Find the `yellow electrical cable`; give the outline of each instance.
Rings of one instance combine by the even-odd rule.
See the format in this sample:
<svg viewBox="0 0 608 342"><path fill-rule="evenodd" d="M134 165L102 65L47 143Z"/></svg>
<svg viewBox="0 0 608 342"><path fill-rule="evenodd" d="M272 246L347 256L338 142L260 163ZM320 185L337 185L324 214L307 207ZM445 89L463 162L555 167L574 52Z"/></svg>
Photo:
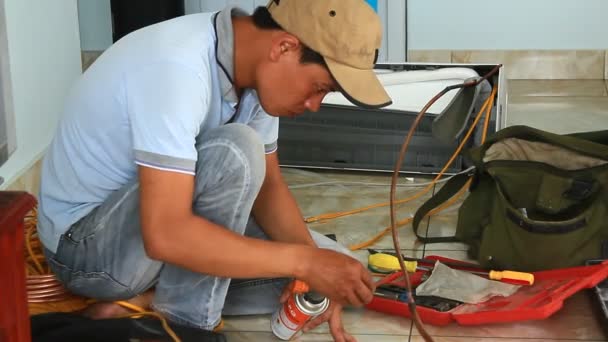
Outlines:
<svg viewBox="0 0 608 342"><path fill-rule="evenodd" d="M44 270L41 263L38 260L38 256L34 253L32 243L32 238L35 227L34 225L29 224L25 227L26 229L26 235L25 239L26 243L26 247L30 257L31 258L38 273L40 275L44 273Z"/></svg>
<svg viewBox="0 0 608 342"><path fill-rule="evenodd" d="M130 303L126 301L115 301L114 303L119 305L125 308L129 309L138 313L144 313L148 311L143 308L140 308L142 307Z"/></svg>
<svg viewBox="0 0 608 342"><path fill-rule="evenodd" d="M174 331L169 325L167 321L163 316L156 312L150 311L144 311L117 317L118 318L139 318L142 316L152 316L160 320L163 327L167 333L172 339L175 342L181 342L181 340Z"/></svg>
<svg viewBox="0 0 608 342"><path fill-rule="evenodd" d="M497 91L497 86L494 86L491 93L490 98L490 104L488 108L485 116L484 127L482 131L482 133L481 144L485 143L487 136L489 125L490 120L492 112L492 109L494 105L494 99L496 95Z"/></svg>
<svg viewBox="0 0 608 342"><path fill-rule="evenodd" d="M179 338L178 338L174 332L170 327L163 316L156 312L148 311L141 307L125 301L116 301L114 303L131 310L136 312L135 313L123 316L122 317L140 318L142 316L146 315L150 315L156 317L160 319L168 334L172 336L176 342L179 342ZM219 323L213 330L214 332L218 332L222 330L224 326L224 322L222 318Z"/></svg>
<svg viewBox="0 0 608 342"><path fill-rule="evenodd" d="M371 239L367 241L350 246L349 249L352 251L359 250L371 246L379 240L390 232L391 228L390 226L384 229L376 235ZM431 216L451 206L456 203L459 198L465 193L470 183L470 179L458 193L444 204L430 211L426 216ZM398 227L406 225L412 222L414 218L408 218L398 222Z"/></svg>
<svg viewBox="0 0 608 342"><path fill-rule="evenodd" d="M430 191L451 165L458 156L465 145L472 132L470 129L466 136L440 172L424 189L412 196L395 202L395 204L401 204L409 202L418 198ZM391 202L384 202L346 211L331 213L327 213L306 218L305 219L305 223L325 222L333 219L356 214L372 209L388 206ZM486 99L477 116L475 121L475 125L472 126L473 130L481 115L488 107L491 113L492 104L495 93L494 89L491 95Z"/></svg>
<svg viewBox="0 0 608 342"><path fill-rule="evenodd" d="M485 116L484 125L481 142L484 143L486 138L495 96L497 91L497 87L494 87L491 94L482 107L461 143L439 175L441 175L460 152L465 143L469 139L478 123L485 111ZM469 180L459 191L459 192L444 204L430 211L425 217L431 216L441 211L457 202L458 199L465 193L469 186L471 181ZM385 228L369 240L364 242L352 245L348 248L352 251L362 249L374 244L391 231L391 226ZM414 218L407 218L396 223L399 228L412 222ZM418 194L429 192L426 188L412 197L414 200ZM434 181L438 180L436 177ZM432 186L433 182L429 185Z"/></svg>

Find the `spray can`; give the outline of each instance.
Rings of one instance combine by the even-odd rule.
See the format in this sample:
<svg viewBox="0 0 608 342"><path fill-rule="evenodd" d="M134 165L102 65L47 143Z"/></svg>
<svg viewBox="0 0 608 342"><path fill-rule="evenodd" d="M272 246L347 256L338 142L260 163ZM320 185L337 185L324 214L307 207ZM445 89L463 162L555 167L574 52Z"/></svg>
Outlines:
<svg viewBox="0 0 608 342"><path fill-rule="evenodd" d="M298 333L309 320L322 314L326 311L329 306L329 300L321 295L313 291L303 293L293 293L286 301L273 315L271 321L271 328L276 337L283 340L290 340Z"/></svg>

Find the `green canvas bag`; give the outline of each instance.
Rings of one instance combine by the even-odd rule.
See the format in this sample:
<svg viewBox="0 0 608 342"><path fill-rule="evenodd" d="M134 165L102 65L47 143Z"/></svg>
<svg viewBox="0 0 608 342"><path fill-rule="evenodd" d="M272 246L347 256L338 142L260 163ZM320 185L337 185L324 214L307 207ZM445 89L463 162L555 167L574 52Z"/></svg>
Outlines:
<svg viewBox="0 0 608 342"><path fill-rule="evenodd" d="M471 173L458 175L449 180L435 195L419 208L414 218L413 228L419 240L426 243L459 241L468 244L470 257L489 269L507 269L523 271L534 271L583 265L587 259L608 258L608 131L603 131L566 135L555 134L524 126L512 126L496 133L482 145L467 151L466 156L476 168ZM459 209L456 235L447 237L435 237L421 236L418 231L419 224L427 213L450 198L464 186L472 178L468 196Z"/></svg>

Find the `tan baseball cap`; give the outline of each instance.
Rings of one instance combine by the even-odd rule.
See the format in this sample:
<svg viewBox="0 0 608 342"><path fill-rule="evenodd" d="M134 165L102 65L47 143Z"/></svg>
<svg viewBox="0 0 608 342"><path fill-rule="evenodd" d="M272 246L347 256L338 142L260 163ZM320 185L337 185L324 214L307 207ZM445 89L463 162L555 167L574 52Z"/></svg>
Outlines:
<svg viewBox="0 0 608 342"><path fill-rule="evenodd" d="M392 101L373 70L378 54L382 39L382 29L380 19L372 8L363 0L271 0L267 7L273 19L286 31L296 36L303 43L323 56L331 74L337 82L343 95L355 105L367 108L379 108L390 105Z"/></svg>

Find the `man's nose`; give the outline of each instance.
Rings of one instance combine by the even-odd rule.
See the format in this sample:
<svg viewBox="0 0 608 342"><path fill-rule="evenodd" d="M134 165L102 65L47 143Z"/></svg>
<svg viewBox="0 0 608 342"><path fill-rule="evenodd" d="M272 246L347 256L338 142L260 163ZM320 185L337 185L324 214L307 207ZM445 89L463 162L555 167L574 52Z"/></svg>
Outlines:
<svg viewBox="0 0 608 342"><path fill-rule="evenodd" d="M321 96L313 96L305 101L305 105L306 109L312 112L317 112L320 108L322 101L323 97Z"/></svg>

